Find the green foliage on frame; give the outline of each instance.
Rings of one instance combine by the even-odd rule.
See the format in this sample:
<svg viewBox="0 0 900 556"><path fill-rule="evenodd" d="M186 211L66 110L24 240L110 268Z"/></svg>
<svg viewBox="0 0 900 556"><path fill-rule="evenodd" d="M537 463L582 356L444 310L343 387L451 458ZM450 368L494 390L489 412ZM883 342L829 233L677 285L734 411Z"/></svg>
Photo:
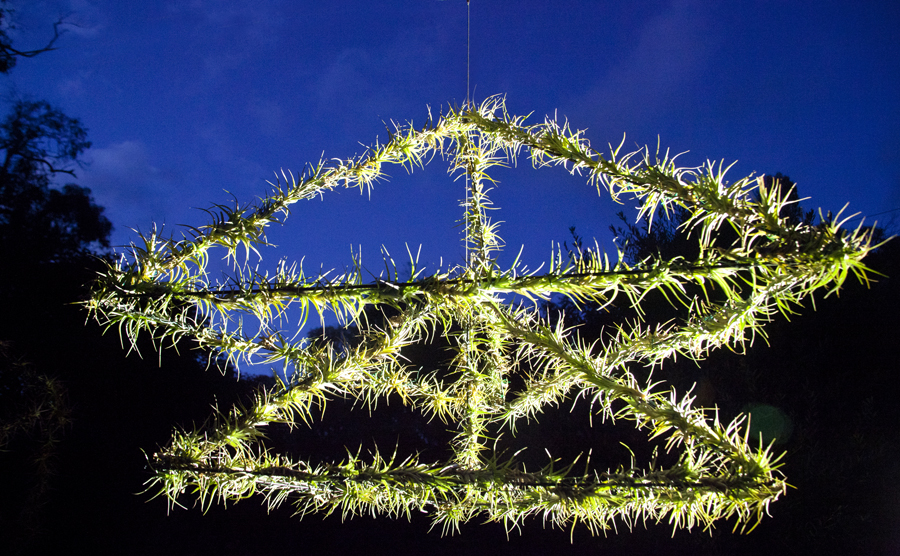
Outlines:
<svg viewBox="0 0 900 556"><path fill-rule="evenodd" d="M777 312L786 313L817 289L835 292L850 273L867 280L862 258L873 248L868 230L843 230L838 219L814 226L781 216L789 194L750 176L728 184L722 165L679 169L672 158L644 149L622 155L617 147L606 156L591 148L581 132L550 119L533 126L507 113L504 97L491 97L481 104L451 111L421 128L397 126L386 143L377 143L358 158L319 163L300 176L286 175L269 196L252 205L219 205L210 211L214 221L179 240L162 238L154 230L96 280L88 307L95 318L133 343L139 334L148 334L163 345L186 337L230 362L281 363L288 377L271 390L260 390L251 403L217 413L203 429L175 431L169 444L150 457L155 474L150 484L173 503L186 491L195 492L203 505L262 495L271 507L290 499L300 512L407 515L414 510L428 511L447 531L477 516L516 527L528 516L540 515L559 527L582 522L593 532L641 520L668 520L675 528L709 527L716 519L734 517L736 529L755 524L788 486L779 470L780 456L750 441L743 417L722 424L716 412L693 407L692 398L641 380L628 369L633 365L657 366L676 354L700 360L715 347L741 348ZM358 259L342 276L306 275L301 267L282 265L271 274L251 270L246 258L265 242L265 226L284 221L292 204L340 187L370 190L388 164L420 168L437 155L449 161L451 174L468 176L464 218L468 258L467 264L427 275L414 264L410 278L401 282L395 266L391 276L366 283ZM642 217L683 208L691 214L684 226L700 244L696 261L648 259L632 266L597 256L570 257L555 251L544 274L527 271L517 262L502 269L494 257L502 245L497 224L488 217L491 167L511 164L523 150L536 167L561 165L616 201L629 196L639 201ZM438 462L353 455L338 463L298 462L264 447L264 429L269 423L312 424L314 408L337 396L352 396L371 406L391 394L426 415L457 427L450 460ZM680 454L672 466L578 472L574 462L531 471L493 451L488 428L510 429L570 396L584 396L603 417L629 421ZM537 307L503 302L511 293L536 301L558 295L603 306L623 297L637 310L652 290L689 310L687 319L674 324L623 323L601 343L591 343L541 317ZM303 316L330 311L361 330L361 342L350 347L290 337L279 329L288 308L298 308ZM405 364L400 350L438 333L448 334L456 347L453 374L423 374ZM208 251L216 246L227 250L236 274L228 283L214 283L207 274ZM365 307L390 308L396 314L379 326L365 319ZM724 246L717 231L730 226L739 239ZM258 330L245 330L241 322L250 315L263 324ZM513 390L511 377L522 378L523 387Z"/></svg>

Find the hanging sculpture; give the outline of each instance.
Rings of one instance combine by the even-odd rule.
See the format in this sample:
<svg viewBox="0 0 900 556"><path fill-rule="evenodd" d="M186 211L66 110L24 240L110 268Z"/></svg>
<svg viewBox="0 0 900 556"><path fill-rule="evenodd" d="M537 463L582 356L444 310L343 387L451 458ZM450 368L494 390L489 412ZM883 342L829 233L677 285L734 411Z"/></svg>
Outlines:
<svg viewBox="0 0 900 556"><path fill-rule="evenodd" d="M617 148L605 156L591 148L581 132L550 119L535 126L507 113L503 97L491 97L479 106L467 105L421 127L403 126L359 157L320 164L280 185L255 205L216 206L214 221L180 240L162 238L154 231L97 279L88 307L97 320L133 341L147 333L161 345L187 337L227 362L281 363L285 373L275 388L260 391L250 404L217 412L204 429L175 431L169 444L151 456L152 486L174 502L186 491L196 492L202 504L261 495L271 507L290 499L302 514L340 509L344 514L429 512L446 530L477 516L513 527L535 513L560 526L581 522L594 533L620 522L668 520L675 528L709 527L716 519L733 517L738 528L756 523L786 488L775 453L748 435L743 417L723 424L716 413L692 406L692 397L637 379L636 366L656 366L677 353L699 360L716 347L740 348L776 312L786 313L815 290L836 291L850 272L865 280L867 270L860 262L871 248L867 230L844 231L836 219L812 226L780 216L788 194L756 177L726 182L723 167L678 168L671 158L642 150L622 156ZM290 205L340 187L368 189L383 176L384 165L422 166L437 155L450 162L450 173L468 176L464 218L468 258L466 264L427 275L414 267L408 280L394 274L367 283L358 262L341 276L305 275L301 267L283 265L271 274L254 271L237 254L242 245L248 256L265 241L264 228L287 218ZM700 245L697 260L651 258L632 265L598 256L571 257L556 251L543 274L499 266L495 257L501 245L497 224L487 217L490 167L512 162L523 150L535 167L562 166L614 200L633 197L649 219L679 207L689 212L684 227ZM264 446L264 430L269 423L315 424L312 410L336 396L350 396L370 405L389 396L455 428L451 459L434 462L351 455L341 462L296 461ZM678 456L672 466L576 472L573 462L531 471L495 452L490 438L570 396L590 399L594 414L631 422ZM690 315L679 323L622 323L600 343L589 343L540 315L536 302L557 294L580 304L627 303L638 309L651 291L660 291ZM331 312L359 329L360 341L351 347L291 337L280 326L289 307L303 314ZM446 334L456 351L449 371L422 374L404 363L403 349L436 333ZM225 248L238 272L228 283L214 284L207 275L208 251ZM390 309L392 318L368 321L366 309ZM722 245L721 229L734 229L737 239ZM247 315L262 324L251 331L240 326ZM534 300L533 304L512 303L511 298Z"/></svg>

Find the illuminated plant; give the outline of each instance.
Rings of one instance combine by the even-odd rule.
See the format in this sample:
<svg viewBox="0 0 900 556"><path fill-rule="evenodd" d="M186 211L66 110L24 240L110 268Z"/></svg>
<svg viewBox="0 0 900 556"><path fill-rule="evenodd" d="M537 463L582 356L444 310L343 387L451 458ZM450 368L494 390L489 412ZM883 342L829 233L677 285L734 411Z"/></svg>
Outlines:
<svg viewBox="0 0 900 556"><path fill-rule="evenodd" d="M591 148L581 132L550 119L535 126L507 113L503 97L492 97L480 105L454 110L420 128L398 125L385 144L377 143L359 157L322 163L277 185L269 196L252 205L215 206L213 222L179 240L162 238L154 231L97 279L88 308L98 320L133 342L146 333L161 346L187 337L227 362L281 363L284 375L275 388L260 390L251 403L216 413L204 429L175 431L169 444L151 456L152 486L174 502L186 491L196 492L203 505L261 494L271 507L290 499L302 514L340 509L344 514L429 512L446 530L477 516L513 527L535 513L558 525L582 523L594 533L621 522L666 519L676 527L710 526L717 518L734 517L737 528L756 523L786 488L775 454L749 437L743 417L722 424L716 412L692 407L692 398L638 379L631 368L659 365L677 353L698 360L717 347L741 348L775 312L786 313L817 288L835 292L850 272L865 281L864 255L872 248L866 230L844 231L836 219L812 227L780 215L789 193L750 176L728 184L723 167L679 168L670 157L642 150L604 155ZM358 260L341 276L308 275L298 266L281 265L270 273L254 270L248 260L265 241L265 226L285 220L292 204L340 187L370 190L388 164L421 167L436 156L449 161L449 172L468 179L464 218L468 258L465 265L428 274L414 265L409 279L401 280L396 271L367 283ZM680 207L690 212L684 227L700 245L697 260L650 258L632 266L600 256L571 256L557 250L542 273L526 271L518 262L502 269L494 258L501 246L497 224L488 219L490 168L511 163L523 151L536 167L563 166L615 200L636 198L642 216L655 217ZM336 396L351 396L371 406L390 395L456 429L451 460L438 462L353 455L340 462L295 461L264 446L264 430L269 423L314 424L313 410ZM679 457L673 465L576 472L573 462L530 471L494 450L492 438L571 396L590 399L594 415L631 421ZM686 310L686 319L667 323L623 323L596 344L543 318L535 303L557 294L580 304L626 303L637 309L654 289ZM291 306L303 314L333 312L346 326L357 326L362 339L353 346L290 337L281 326ZM449 372L425 374L404 364L403 346L428 340L434 333L446 335L457 351ZM235 277L216 284L207 275L208 252L223 247L235 267ZM390 310L390 318L367 319L372 310ZM512 299L531 299L535 304L513 304ZM251 331L243 322L260 321Z"/></svg>

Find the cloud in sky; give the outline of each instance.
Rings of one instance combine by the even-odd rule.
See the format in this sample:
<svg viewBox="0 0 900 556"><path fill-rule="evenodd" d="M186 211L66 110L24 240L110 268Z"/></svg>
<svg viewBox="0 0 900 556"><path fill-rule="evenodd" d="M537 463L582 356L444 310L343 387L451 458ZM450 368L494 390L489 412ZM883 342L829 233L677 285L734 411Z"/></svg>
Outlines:
<svg viewBox="0 0 900 556"><path fill-rule="evenodd" d="M423 31L404 31L384 40L349 46L323 56L320 65L313 70L310 92L316 100L315 113L337 116L349 125L345 129L349 134L360 124L392 119L403 121L410 118L421 118L428 104L438 112L443 104L463 99L448 97L448 83L454 79L446 70L447 57L454 58L454 54L440 51ZM459 98L464 96L464 87L458 87ZM369 137L356 137L355 140L369 140Z"/></svg>
<svg viewBox="0 0 900 556"><path fill-rule="evenodd" d="M68 0L69 11L64 19L64 25L60 28L65 30L65 32L85 38L93 38L106 28L105 15L101 9L94 3L87 0Z"/></svg>
<svg viewBox="0 0 900 556"><path fill-rule="evenodd" d="M634 129L658 116L680 98L687 96L706 69L709 61L724 38L713 24L707 4L690 0L673 1L664 11L648 19L632 42L634 47L628 52L586 91L576 97L573 103L574 113L587 116L586 121L603 121L608 130L618 133Z"/></svg>
<svg viewBox="0 0 900 556"><path fill-rule="evenodd" d="M171 200L176 189L172 174L163 171L152 163L145 144L140 141L129 140L104 147L90 149L85 158L87 165L79 174L79 184L90 188L98 204L107 208L107 214L116 226L116 235L127 231L121 228L149 225L149 222L139 222L149 213L157 221L165 221L172 206ZM114 241L121 241L121 237L115 237Z"/></svg>
<svg viewBox="0 0 900 556"><path fill-rule="evenodd" d="M200 31L227 32L237 31L241 36L235 37L234 46L245 49L247 45L242 39L251 41L251 45L267 44L276 41L273 31L279 27L280 15L280 2L247 2L243 0L192 0L188 2L176 0L167 4L165 9L169 14L178 15L191 14L201 19L202 23Z"/></svg>
<svg viewBox="0 0 900 556"><path fill-rule="evenodd" d="M150 164L146 149L142 142L129 140L118 143L105 148L92 148L88 154L90 179L99 184L111 185L115 182L130 181L140 181L149 175L156 175L160 171Z"/></svg>
<svg viewBox="0 0 900 556"><path fill-rule="evenodd" d="M255 98L249 100L247 104L247 111L251 117L253 117L259 126L259 131L263 136L270 137L275 137L280 135L284 131L286 118L285 112L281 105L275 100L268 98Z"/></svg>
<svg viewBox="0 0 900 556"><path fill-rule="evenodd" d="M82 70L75 75L61 80L57 87L64 98L80 97L86 94L90 82L94 80L92 77L93 73L91 70Z"/></svg>
<svg viewBox="0 0 900 556"><path fill-rule="evenodd" d="M122 245L133 239L132 228L146 231L152 223L165 226L169 233L182 233L178 226L184 224L197 225L205 223L209 218L196 209L209 207L212 203L227 200L227 195L221 189L248 189L247 184L257 184L258 193L263 193L261 176L267 175L260 165L234 154L238 148L219 129L198 130L197 136L204 148L200 149L201 157L190 155L185 158L166 159L162 165L157 161L163 157L140 140L128 140L89 150L84 158L88 165L78 173L78 183L91 189L96 202L107 209L107 215L115 226L112 240L113 244ZM212 174L221 188L212 192L207 188L195 186L208 180Z"/></svg>
<svg viewBox="0 0 900 556"><path fill-rule="evenodd" d="M54 21L60 21L59 33L85 38L93 38L106 28L106 14L96 3L89 0L10 0L6 3L13 11L13 19L16 27L15 32L25 38L29 44L24 48L38 47L37 43L45 44L52 36Z"/></svg>
<svg viewBox="0 0 900 556"><path fill-rule="evenodd" d="M318 78L314 91L321 105L331 105L336 98L344 97L349 91L353 91L353 95L357 98L361 95L365 96L371 88L373 75L366 68L379 67L373 63L371 52L357 48L349 48L344 50L325 67Z"/></svg>
<svg viewBox="0 0 900 556"><path fill-rule="evenodd" d="M170 2L165 9L169 15L190 23L183 27L189 32L191 47L189 54L202 59L203 81L216 82L242 68L251 60L262 56L259 52L268 50L278 43L280 30L284 17L279 12L277 2L248 2L241 0L194 0L190 2Z"/></svg>

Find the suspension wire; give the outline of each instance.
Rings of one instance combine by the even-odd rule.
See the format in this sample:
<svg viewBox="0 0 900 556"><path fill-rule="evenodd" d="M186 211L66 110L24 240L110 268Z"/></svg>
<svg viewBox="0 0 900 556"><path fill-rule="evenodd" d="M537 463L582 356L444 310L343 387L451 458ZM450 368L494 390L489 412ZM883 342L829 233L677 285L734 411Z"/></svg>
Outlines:
<svg viewBox="0 0 900 556"><path fill-rule="evenodd" d="M466 61L467 65L466 78L466 103L468 104L470 100L470 40L471 18L471 11L470 0L467 0L467 56Z"/></svg>
<svg viewBox="0 0 900 556"><path fill-rule="evenodd" d="M470 262L469 245L470 241L469 234L469 223L467 219L470 206L469 190L470 186L469 182L471 170L471 166L467 164L465 180L465 211L464 216L465 238L465 266L467 270L470 268ZM471 20L471 7L470 0L467 0L467 32L466 37L467 45L466 68L466 95L464 109L470 109L470 48L471 42L470 38Z"/></svg>

